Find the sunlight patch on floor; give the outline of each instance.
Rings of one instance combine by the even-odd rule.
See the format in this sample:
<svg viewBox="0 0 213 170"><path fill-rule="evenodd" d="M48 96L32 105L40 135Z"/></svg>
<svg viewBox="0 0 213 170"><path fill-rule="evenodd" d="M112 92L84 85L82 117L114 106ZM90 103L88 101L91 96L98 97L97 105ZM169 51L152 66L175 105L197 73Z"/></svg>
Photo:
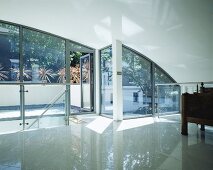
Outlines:
<svg viewBox="0 0 213 170"><path fill-rule="evenodd" d="M107 118L103 117L99 117L97 118L86 126L88 128L100 134L102 134L105 130L112 122L114 120Z"/></svg>
<svg viewBox="0 0 213 170"><path fill-rule="evenodd" d="M177 123L177 121L173 120L171 120L163 118L155 118L155 122L160 122L173 123Z"/></svg>
<svg viewBox="0 0 213 170"><path fill-rule="evenodd" d="M152 124L154 123L154 119L151 117L147 117L149 118L140 118L136 119L124 120L122 122L118 128L117 131L121 131L134 128L143 126Z"/></svg>

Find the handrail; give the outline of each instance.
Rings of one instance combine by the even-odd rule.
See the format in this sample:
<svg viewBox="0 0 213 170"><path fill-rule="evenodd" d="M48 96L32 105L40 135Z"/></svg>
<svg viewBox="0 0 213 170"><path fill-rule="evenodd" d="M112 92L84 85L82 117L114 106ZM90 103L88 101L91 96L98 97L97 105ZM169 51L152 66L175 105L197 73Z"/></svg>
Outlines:
<svg viewBox="0 0 213 170"><path fill-rule="evenodd" d="M62 85L60 86L67 85L74 85L70 83L39 83L25 82L6 82L0 81L0 85L41 85L45 86L48 85Z"/></svg>
<svg viewBox="0 0 213 170"><path fill-rule="evenodd" d="M63 91L63 93L58 96L57 94L50 102L50 104L46 105L48 106L44 108L47 108L40 114L42 115L39 115L35 121L33 121L31 125L29 125L27 129L31 128L38 120L39 122L40 117L41 119L43 115L57 102L66 92L66 91L67 90Z"/></svg>
<svg viewBox="0 0 213 170"><path fill-rule="evenodd" d="M163 85L161 86L166 85L183 85L187 84L185 85L192 84L202 84L200 83L209 84L213 84L213 81L210 81L206 82L188 82L174 83L161 83L157 84L159 83L155 84L155 86L160 86Z"/></svg>

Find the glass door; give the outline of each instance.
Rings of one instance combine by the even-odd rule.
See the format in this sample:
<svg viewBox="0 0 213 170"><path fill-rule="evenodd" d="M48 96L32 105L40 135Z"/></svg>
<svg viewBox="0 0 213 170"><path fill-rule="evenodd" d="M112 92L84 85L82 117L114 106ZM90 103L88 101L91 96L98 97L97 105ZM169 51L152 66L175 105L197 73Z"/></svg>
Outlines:
<svg viewBox="0 0 213 170"><path fill-rule="evenodd" d="M71 114L73 115L82 114L90 112L94 110L94 84L93 63L94 49L89 48L73 42L69 42L70 56L70 81L71 85L70 88Z"/></svg>
<svg viewBox="0 0 213 170"><path fill-rule="evenodd" d="M90 54L86 54L88 55L85 55L80 58L80 62L81 84L81 109L87 111L91 111L91 59Z"/></svg>

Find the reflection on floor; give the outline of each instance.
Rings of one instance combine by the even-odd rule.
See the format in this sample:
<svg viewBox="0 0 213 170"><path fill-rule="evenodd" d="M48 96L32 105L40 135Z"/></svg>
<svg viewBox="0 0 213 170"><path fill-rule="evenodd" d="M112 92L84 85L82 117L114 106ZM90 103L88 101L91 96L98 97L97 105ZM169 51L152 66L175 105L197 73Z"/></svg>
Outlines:
<svg viewBox="0 0 213 170"><path fill-rule="evenodd" d="M170 116L166 116L159 118L146 118L130 120L126 120L121 122L114 122L107 118L99 117L94 115L84 116L83 115L76 118L81 120L81 124L70 121L71 126L66 126L54 128L42 128L38 130L28 131L9 134L0 135L0 169L10 169L51 170L92 169L90 170L115 169L152 169L171 170L180 169L187 170L191 169L196 170L212 169L213 165L212 157L213 153L213 127L207 127L205 132L200 131L196 124L189 124L189 137L180 135L180 115ZM98 127L102 128L97 133Z"/></svg>
<svg viewBox="0 0 213 170"><path fill-rule="evenodd" d="M65 114L65 107L64 105L54 106L50 108L47 111L47 107L50 105L46 105L42 107L32 108L28 107L25 111L25 116L38 116L45 112L45 115L61 115ZM5 118L15 118L20 117L20 108L9 110L0 110L0 119ZM81 112L81 110L80 108L75 106L71 106L70 112L73 114L74 113L76 114Z"/></svg>
<svg viewBox="0 0 213 170"><path fill-rule="evenodd" d="M43 117L39 119L40 120L35 122L35 120L38 118L34 118L28 119L26 118L25 122L29 124L27 124L25 125L25 129L29 130L41 128L50 128L54 127L65 126L65 120L63 115L61 116L53 117L55 116L47 117ZM23 129L23 126L22 126L19 124L24 122L21 120L9 120L7 121L0 121L0 135L3 134L13 133L24 130ZM33 125L31 124L34 123Z"/></svg>

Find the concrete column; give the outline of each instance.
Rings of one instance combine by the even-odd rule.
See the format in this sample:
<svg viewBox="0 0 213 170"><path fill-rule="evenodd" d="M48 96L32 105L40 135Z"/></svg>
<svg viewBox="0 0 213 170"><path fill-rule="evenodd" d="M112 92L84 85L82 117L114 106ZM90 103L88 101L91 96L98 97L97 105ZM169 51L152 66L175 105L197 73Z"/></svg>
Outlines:
<svg viewBox="0 0 213 170"><path fill-rule="evenodd" d="M96 50L95 55L95 69L94 67L95 71L95 88L94 86L95 90L95 110L98 115L100 114L100 103L101 105L100 100L101 96L100 85L101 82L100 77L100 54L99 50Z"/></svg>
<svg viewBox="0 0 213 170"><path fill-rule="evenodd" d="M122 45L121 41L114 39L112 41L112 62L113 80L113 120L120 121L118 120L123 120L123 102L122 85Z"/></svg>

